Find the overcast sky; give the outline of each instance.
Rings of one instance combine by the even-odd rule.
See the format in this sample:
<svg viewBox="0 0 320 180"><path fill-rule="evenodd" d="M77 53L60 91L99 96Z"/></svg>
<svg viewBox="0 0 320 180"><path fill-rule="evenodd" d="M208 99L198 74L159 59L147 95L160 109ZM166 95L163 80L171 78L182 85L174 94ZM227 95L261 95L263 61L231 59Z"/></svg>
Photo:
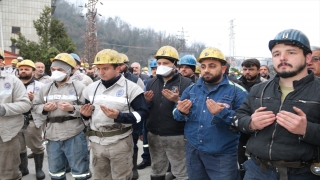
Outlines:
<svg viewBox="0 0 320 180"><path fill-rule="evenodd" d="M276 36L280 31L291 28L300 30L308 36L311 45L320 46L320 0L253 0L249 1L237 0L207 0L203 1L199 0L164 0L160 1L156 0L98 0L104 4L97 3L98 12L106 17L113 17L118 16L133 27L146 28L152 28L156 31L165 31L172 34L179 35L183 27L188 44L195 41L203 42L208 46L217 47L223 51L225 55L229 55L229 34L230 20L234 18L235 46L235 56L258 57L271 57L268 47L268 42ZM74 2L79 0L68 0ZM88 0L83 0L83 2L88 2Z"/></svg>

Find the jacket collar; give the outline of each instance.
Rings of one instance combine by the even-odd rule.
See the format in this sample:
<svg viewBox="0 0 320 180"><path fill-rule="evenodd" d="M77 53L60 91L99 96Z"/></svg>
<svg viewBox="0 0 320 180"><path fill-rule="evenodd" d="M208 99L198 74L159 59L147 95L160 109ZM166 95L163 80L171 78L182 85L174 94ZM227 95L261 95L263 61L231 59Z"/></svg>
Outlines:
<svg viewBox="0 0 320 180"><path fill-rule="evenodd" d="M229 81L227 75L224 74L222 79L221 82L219 82L217 86L213 89L212 90L213 92L216 88L217 89L221 86L227 84L229 84ZM207 92L207 88L205 87L206 85L202 77L201 78L200 77L196 83L196 86L200 86L203 87Z"/></svg>
<svg viewBox="0 0 320 180"><path fill-rule="evenodd" d="M261 79L260 73L259 75L258 73L256 80L255 78L254 84L258 84L258 83L262 82ZM239 79L241 81L242 81L243 84L246 84L247 82L246 78L242 75Z"/></svg>
<svg viewBox="0 0 320 180"><path fill-rule="evenodd" d="M310 82L312 82L315 78L314 73L310 70L308 70L308 75L299 80L293 81L293 85L294 89L299 89L303 87ZM278 74L274 77L275 84L276 83L279 87L279 84L280 78Z"/></svg>
<svg viewBox="0 0 320 180"><path fill-rule="evenodd" d="M181 75L177 73L174 73L173 77L169 80L167 81L169 82L173 81L179 77ZM157 75L157 77L163 84L164 82L164 80L162 76L161 75Z"/></svg>

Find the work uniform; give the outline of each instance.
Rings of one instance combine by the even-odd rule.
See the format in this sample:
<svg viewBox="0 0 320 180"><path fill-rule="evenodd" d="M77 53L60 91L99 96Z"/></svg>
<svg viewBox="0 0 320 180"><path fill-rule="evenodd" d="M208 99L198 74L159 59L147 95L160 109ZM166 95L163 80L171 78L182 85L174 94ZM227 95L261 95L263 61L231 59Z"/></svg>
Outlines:
<svg viewBox="0 0 320 180"><path fill-rule="evenodd" d="M39 78L38 79L36 78L34 79L44 84L52 83L52 79L51 81L50 76L46 75L44 75Z"/></svg>
<svg viewBox="0 0 320 180"><path fill-rule="evenodd" d="M65 177L66 163L68 162L72 170L71 172L73 177L77 179L86 179L90 176L89 169L89 161L87 143L83 132L84 128L84 124L80 118L80 106L84 101L82 93L85 87L82 83L72 81L70 78L67 82L58 87L57 87L55 83L46 84L40 91L39 95L34 99L34 109L36 113L47 115L48 119L46 124L45 137L48 141L47 149L50 177L56 179L62 179ZM44 104L47 102L54 102L58 103L63 101L71 103L75 108L73 112L66 112L58 109L48 112L44 111Z"/></svg>
<svg viewBox="0 0 320 180"><path fill-rule="evenodd" d="M108 81L97 81L91 84L84 90L83 95L87 102L92 104L95 108L91 117L90 124L91 131L88 132L89 139L91 142L92 163L93 179L124 179L128 180L131 179L133 166L132 163L133 150L132 129L132 124L135 124L148 117L148 110L142 89L136 84L126 79L124 76L121 75L116 78ZM99 105L102 105L120 111L117 119L110 118L104 114Z"/></svg>
<svg viewBox="0 0 320 180"><path fill-rule="evenodd" d="M81 73L78 69L76 72L75 70L75 73L71 75L70 79L74 81L78 81L82 83L86 86L87 86L92 83L93 83L93 81L90 77L85 74Z"/></svg>
<svg viewBox="0 0 320 180"><path fill-rule="evenodd" d="M46 119L46 116L41 114L37 114L32 108L29 112L25 113L24 112L25 117L29 122L29 124L25 130L23 130L23 136L25 136L25 142L22 142L22 152L26 152L26 145L29 147L34 154L39 154L43 153L45 148L42 145L42 129L41 127ZM40 90L44 84L39 82L33 79L27 84L25 84L26 90L27 88L27 93L32 92L34 93L34 96L37 96L40 91Z"/></svg>
<svg viewBox="0 0 320 180"><path fill-rule="evenodd" d="M1 71L0 78L0 106L5 109L5 114L0 116L0 168L0 179L21 179L21 174L19 170L20 160L19 153L20 155L20 147L19 138L17 135L23 126L24 122L24 118L22 114L28 112L31 107L31 103L27 94L26 89L23 84L18 78L3 71Z"/></svg>

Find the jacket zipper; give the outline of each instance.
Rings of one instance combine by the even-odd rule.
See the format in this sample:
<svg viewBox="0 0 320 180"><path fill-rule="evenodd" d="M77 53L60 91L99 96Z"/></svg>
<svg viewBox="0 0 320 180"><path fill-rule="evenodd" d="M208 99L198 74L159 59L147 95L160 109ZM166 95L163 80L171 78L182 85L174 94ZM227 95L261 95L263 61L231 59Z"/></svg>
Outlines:
<svg viewBox="0 0 320 180"><path fill-rule="evenodd" d="M295 102L306 103L319 104L320 104L320 102L315 101L311 101L299 100L295 100Z"/></svg>
<svg viewBox="0 0 320 180"><path fill-rule="evenodd" d="M269 159L272 160L271 154L272 152L272 148L275 134L277 126L278 123L276 121L274 130L272 134L272 139L270 144L269 155ZM279 113L281 109L283 104L285 101L287 97L291 92L288 94L287 95L283 101L283 103L282 101L279 108L279 112L278 110ZM280 90L281 94L282 96L282 93Z"/></svg>
<svg viewBox="0 0 320 180"><path fill-rule="evenodd" d="M162 107L163 98L163 94L161 97L161 100L160 107ZM163 89L162 90L165 88L166 82L164 82Z"/></svg>
<svg viewBox="0 0 320 180"><path fill-rule="evenodd" d="M271 154L272 150L272 148L274 137L276 130L277 126L277 122L276 121L274 130L272 134L272 139L270 144L269 155L270 160L272 160ZM282 102L280 106L279 111L279 113L282 107L283 103L283 102Z"/></svg>

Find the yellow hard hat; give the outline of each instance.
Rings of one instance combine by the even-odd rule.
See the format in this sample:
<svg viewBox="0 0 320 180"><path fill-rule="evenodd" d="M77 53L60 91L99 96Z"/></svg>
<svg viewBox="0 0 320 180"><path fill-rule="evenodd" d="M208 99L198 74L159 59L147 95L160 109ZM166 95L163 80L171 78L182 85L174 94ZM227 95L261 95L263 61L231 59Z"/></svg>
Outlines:
<svg viewBox="0 0 320 180"><path fill-rule="evenodd" d="M89 68L89 64L88 63L84 63L84 67L87 68Z"/></svg>
<svg viewBox="0 0 320 180"><path fill-rule="evenodd" d="M225 57L221 50L220 50L216 48L211 47L204 49L201 53L198 59L197 59L199 63L202 59L216 59L224 61L226 61L225 58Z"/></svg>
<svg viewBox="0 0 320 180"><path fill-rule="evenodd" d="M80 66L83 67L84 67L84 63L81 63Z"/></svg>
<svg viewBox="0 0 320 180"><path fill-rule="evenodd" d="M24 60L18 63L17 65L18 69L20 66L29 66L33 68L36 68L34 62L30 60L26 59L27 60Z"/></svg>
<svg viewBox="0 0 320 180"><path fill-rule="evenodd" d="M121 58L118 52L114 50L110 49L105 49L100 51L96 54L93 65L106 64L122 64Z"/></svg>
<svg viewBox="0 0 320 180"><path fill-rule="evenodd" d="M119 53L119 55L121 59L122 60L119 62L123 63L128 63L129 61L128 57L126 57L128 56L122 53Z"/></svg>
<svg viewBox="0 0 320 180"><path fill-rule="evenodd" d="M92 65L92 68L95 68L96 66L97 65Z"/></svg>
<svg viewBox="0 0 320 180"><path fill-rule="evenodd" d="M18 62L18 60L17 59L13 59L11 62L11 64L17 64Z"/></svg>
<svg viewBox="0 0 320 180"><path fill-rule="evenodd" d="M57 55L52 61L53 62L57 60L62 61L68 64L73 68L76 68L76 63L74 59L70 54L66 53L61 53Z"/></svg>
<svg viewBox="0 0 320 180"><path fill-rule="evenodd" d="M197 65L196 68L195 72L196 74L200 74L201 72L201 67Z"/></svg>
<svg viewBox="0 0 320 180"><path fill-rule="evenodd" d="M172 59L178 61L179 61L179 55L177 51L174 47L170 46L164 46L160 48L157 52L155 56L153 56L157 59L164 58L168 59L166 58Z"/></svg>
<svg viewBox="0 0 320 180"><path fill-rule="evenodd" d="M148 69L149 68L145 67L141 70L146 71L148 71Z"/></svg>

